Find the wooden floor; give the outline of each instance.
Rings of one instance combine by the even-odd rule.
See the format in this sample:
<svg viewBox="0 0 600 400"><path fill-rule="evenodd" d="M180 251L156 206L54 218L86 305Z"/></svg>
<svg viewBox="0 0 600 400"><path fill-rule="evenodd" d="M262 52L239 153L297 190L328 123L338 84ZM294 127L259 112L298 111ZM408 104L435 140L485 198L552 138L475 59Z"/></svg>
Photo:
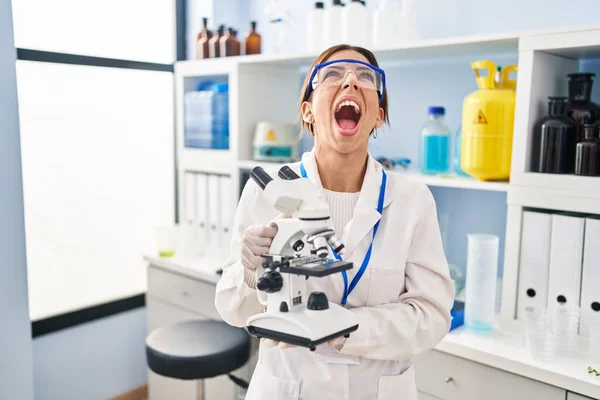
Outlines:
<svg viewBox="0 0 600 400"><path fill-rule="evenodd" d="M148 390L147 385L143 385L133 389L127 392L109 399L107 400L147 400L148 396Z"/></svg>

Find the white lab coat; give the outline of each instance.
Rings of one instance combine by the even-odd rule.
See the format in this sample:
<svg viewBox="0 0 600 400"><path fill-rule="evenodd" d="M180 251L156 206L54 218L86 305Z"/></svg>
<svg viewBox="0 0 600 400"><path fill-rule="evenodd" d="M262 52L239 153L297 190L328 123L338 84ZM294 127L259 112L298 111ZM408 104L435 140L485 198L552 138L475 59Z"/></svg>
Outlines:
<svg viewBox="0 0 600 400"><path fill-rule="evenodd" d="M358 364L325 363L318 353L302 348L260 347L258 362L252 378L246 399L251 400L341 399L418 400L411 357L435 346L449 331L454 291L442 245L434 199L426 185L389 171L382 215L376 211L382 175L382 165L369 155L367 169L354 214L341 236L345 245L344 260L353 262L355 267L348 271L348 282L352 281L362 262L372 238L372 229L377 221L381 220L373 246L370 262L362 278L349 296L347 306L358 317L359 327L346 341L339 353L357 356ZM252 224L267 224L280 214L262 195L262 190L250 179L242 192L234 224L230 258L217 285L215 304L220 316L231 325L243 327L248 317L264 311L264 306L258 302L256 291L246 285L240 257L242 233ZM343 279L341 273L322 278L308 278L306 291L323 291L331 302L340 303L343 291ZM313 152L306 152L302 159L308 178L322 188ZM289 164L300 176L299 163ZM266 170L277 180L276 169Z"/></svg>

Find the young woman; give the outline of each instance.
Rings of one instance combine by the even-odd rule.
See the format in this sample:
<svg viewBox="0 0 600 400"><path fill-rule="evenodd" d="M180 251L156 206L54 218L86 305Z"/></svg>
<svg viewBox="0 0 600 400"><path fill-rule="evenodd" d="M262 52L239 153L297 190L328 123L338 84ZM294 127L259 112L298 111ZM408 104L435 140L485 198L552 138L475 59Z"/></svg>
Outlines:
<svg viewBox="0 0 600 400"><path fill-rule="evenodd" d="M314 149L302 155L302 161L291 165L292 169L321 188L330 207L333 227L345 245L343 259L355 265L344 278L343 273L307 280L308 292L323 291L330 301L345 305L359 319L359 328L347 339L341 338L319 346L315 351L262 339L259 358L246 399L277 400L310 399L374 399L417 400L412 357L435 346L449 331L454 291L442 245L434 199L426 186L391 172L386 172L368 152L368 140L389 119L385 76L372 53L364 48L341 45L326 50L313 63L301 92L300 113L302 125L314 138ZM215 304L222 318L232 325L244 327L248 317L263 312L264 306L258 301L256 289L257 271L277 231L270 223L280 214L262 195L262 190L250 180L242 193L235 220L231 255L217 288ZM278 176L275 170L269 172L271 176Z"/></svg>

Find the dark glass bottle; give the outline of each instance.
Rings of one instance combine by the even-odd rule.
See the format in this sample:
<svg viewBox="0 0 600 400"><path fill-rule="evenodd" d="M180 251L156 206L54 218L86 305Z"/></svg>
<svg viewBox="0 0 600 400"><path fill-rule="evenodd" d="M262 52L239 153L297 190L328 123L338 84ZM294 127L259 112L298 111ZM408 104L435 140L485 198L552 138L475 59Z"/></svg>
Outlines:
<svg viewBox="0 0 600 400"><path fill-rule="evenodd" d="M260 54L261 52L261 36L256 31L256 27L257 23L255 21L251 21L251 27L250 32L246 35L245 42L245 55Z"/></svg>
<svg viewBox="0 0 600 400"><path fill-rule="evenodd" d="M235 55L236 46L235 44L236 40L234 37L234 30L231 26L220 39L220 53L221 57L227 56L231 56Z"/></svg>
<svg viewBox="0 0 600 400"><path fill-rule="evenodd" d="M600 126L595 124L585 124L583 127L584 140L577 144L575 173L578 175L593 176L600 176Z"/></svg>
<svg viewBox="0 0 600 400"><path fill-rule="evenodd" d="M241 43L237 36L238 31L234 29L232 32L233 42L233 54L231 54L237 56L241 55Z"/></svg>
<svg viewBox="0 0 600 400"><path fill-rule="evenodd" d="M209 58L209 42L212 37L212 32L208 28L208 18L203 18L203 27L197 36L196 45L196 59L204 59Z"/></svg>
<svg viewBox="0 0 600 400"><path fill-rule="evenodd" d="M548 108L548 115L543 117L537 121L534 127L532 147L532 159L531 170L535 172L565 174L574 172L575 150L575 128L573 122L568 119L566 115L567 97L549 97Z"/></svg>
<svg viewBox="0 0 600 400"><path fill-rule="evenodd" d="M210 39L209 44L209 54L210 58L215 58L220 57L220 40L223 36L225 31L225 27L224 25L220 25L218 29L216 34Z"/></svg>
<svg viewBox="0 0 600 400"><path fill-rule="evenodd" d="M591 97L593 82L595 75L594 73L574 73L568 74L569 96L569 103L567 107L567 116L575 121L576 129L576 144L584 139L583 134L583 125L597 122L600 118L600 106L591 101Z"/></svg>

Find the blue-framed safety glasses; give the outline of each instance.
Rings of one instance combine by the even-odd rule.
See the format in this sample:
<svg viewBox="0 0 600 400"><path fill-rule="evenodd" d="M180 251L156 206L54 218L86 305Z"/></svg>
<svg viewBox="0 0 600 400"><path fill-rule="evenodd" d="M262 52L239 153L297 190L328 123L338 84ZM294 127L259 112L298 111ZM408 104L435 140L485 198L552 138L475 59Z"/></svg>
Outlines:
<svg viewBox="0 0 600 400"><path fill-rule="evenodd" d="M368 63L359 60L351 59L338 59L316 65L312 71L306 91L304 100L308 100L312 91L319 86L330 87L338 87L342 85L348 73L352 72L355 76L359 86L364 89L371 90L377 90L380 102L382 101L384 92L386 86L385 79L385 74L383 70Z"/></svg>

